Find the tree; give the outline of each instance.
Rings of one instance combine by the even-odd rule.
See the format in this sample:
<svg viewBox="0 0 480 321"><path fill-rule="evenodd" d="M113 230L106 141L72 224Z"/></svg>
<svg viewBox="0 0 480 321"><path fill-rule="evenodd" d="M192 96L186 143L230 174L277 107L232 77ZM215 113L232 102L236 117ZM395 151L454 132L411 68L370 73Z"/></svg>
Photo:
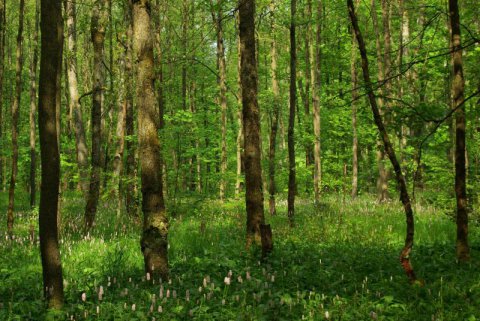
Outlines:
<svg viewBox="0 0 480 321"><path fill-rule="evenodd" d="M17 36L16 63L15 94L14 100L12 106L12 166L9 190L9 200L7 214L7 222L8 234L12 237L14 220L14 206L15 188L18 170L18 139L19 131L18 127L19 117L19 112L22 89L22 78L23 56L23 32L24 10L25 0L20 0L19 5L19 24Z"/></svg>
<svg viewBox="0 0 480 321"><path fill-rule="evenodd" d="M0 141L4 142L3 141L4 137L3 136L3 95L4 75L5 47L5 25L6 27L5 19L6 15L5 14L5 8L6 8L5 4L6 0L0 0ZM4 168L4 157L0 153L0 190L4 190L4 175L5 177Z"/></svg>
<svg viewBox="0 0 480 321"><path fill-rule="evenodd" d="M358 192L358 145L357 122L357 108L359 96L358 89L357 57L356 52L355 44L356 40L354 31L352 29L352 39L351 62L351 72L352 94L352 129L353 133L352 154L352 188L351 195L352 199L356 199ZM358 7L359 0L356 0L355 6Z"/></svg>
<svg viewBox="0 0 480 321"><path fill-rule="evenodd" d="M465 82L463 72L461 32L459 9L457 0L449 0L449 14L451 30L452 63L453 69L451 85L452 103L452 107L455 111L455 184L456 206L457 212L456 219L457 229L456 252L458 260L463 261L469 260L468 231L468 215L466 185L466 150L465 146L466 126L464 99L464 92Z"/></svg>
<svg viewBox="0 0 480 321"><path fill-rule="evenodd" d="M70 108L73 114L73 125L75 135L76 159L78 165L79 177L79 186L85 197L88 192L88 153L85 130L83 120L82 110L80 105L79 96L77 74L77 43L76 20L76 2L65 0L65 8L67 19L67 43L68 53L66 56L68 90L70 99Z"/></svg>
<svg viewBox="0 0 480 321"><path fill-rule="evenodd" d="M316 37L314 53L314 63L312 75L313 91L313 108L314 112L313 119L314 135L315 139L314 144L314 188L315 202L318 206L320 200L321 186L321 130L320 107L321 79L321 56L322 34L322 8L323 4L322 0L319 0L317 6L317 22Z"/></svg>
<svg viewBox="0 0 480 321"><path fill-rule="evenodd" d="M104 57L105 28L106 28L108 16L107 15L107 0L96 0L92 13L91 24L91 38L94 50L93 75L94 81L92 94L91 125L92 144L91 155L91 165L92 163L89 192L85 212L85 226L87 231L92 228L96 214L100 191L101 159L102 122L102 108L104 96L103 93L105 84Z"/></svg>
<svg viewBox="0 0 480 321"><path fill-rule="evenodd" d="M40 21L41 33L41 47L39 93L39 101L38 105L41 158L41 185L39 215L40 248L42 261L44 290L44 295L50 308L61 309L64 299L62 269L60 257L58 237L57 216L60 167L60 158L57 138L56 115L56 105L57 93L60 89L57 85L57 75L60 71L59 66L62 60L63 26L61 0L41 0L41 17Z"/></svg>
<svg viewBox="0 0 480 321"><path fill-rule="evenodd" d="M143 228L141 243L141 247L144 257L145 271L151 275L158 274L165 280L168 275L168 221L164 202L161 175L160 146L158 135L159 120L153 84L154 73L153 39L151 30L150 5L149 0L137 0L132 2L133 32L133 41L134 57L137 63L137 92L138 126L139 152L141 172L142 194Z"/></svg>
<svg viewBox="0 0 480 321"><path fill-rule="evenodd" d="M359 27L354 7L353 0L347 0L347 4L349 15L358 45L362 62L362 68L365 87L376 125L383 142L384 148L391 162L395 172L397 181L400 191L400 199L403 205L406 217L406 235L405 244L400 255L400 261L408 277L411 282L416 282L417 279L410 261L410 254L412 250L414 238L414 222L413 211L405 179L393 147L390 140L377 104L370 76L369 63L365 43Z"/></svg>
<svg viewBox="0 0 480 321"><path fill-rule="evenodd" d="M262 187L262 178L260 140L260 112L257 99L258 87L257 60L256 62L255 22L254 18L255 12L255 0L239 0L239 28L241 52L241 82L244 129L245 177L247 222L246 239L246 245L248 249L252 244L260 245L262 238L262 234L260 229L264 222L264 209Z"/></svg>
<svg viewBox="0 0 480 321"><path fill-rule="evenodd" d="M295 119L296 105L297 101L296 96L296 41L296 35L295 31L296 27L296 0L291 0L290 38L290 96L289 101L290 105L289 110L288 143L289 172L288 189L288 216L291 227L294 223L296 181L295 147L295 139L294 135Z"/></svg>

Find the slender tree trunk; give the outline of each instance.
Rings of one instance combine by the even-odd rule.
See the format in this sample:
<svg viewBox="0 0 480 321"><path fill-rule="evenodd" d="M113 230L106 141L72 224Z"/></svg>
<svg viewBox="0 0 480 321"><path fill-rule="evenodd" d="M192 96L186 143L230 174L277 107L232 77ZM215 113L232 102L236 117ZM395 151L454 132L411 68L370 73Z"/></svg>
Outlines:
<svg viewBox="0 0 480 321"><path fill-rule="evenodd" d="M7 214L7 223L8 233L11 237L13 231L14 217L14 197L16 181L18 169L18 133L19 111L22 89L22 78L23 56L23 34L24 12L24 6L25 2L24 0L20 0L19 5L19 23L17 37L16 62L15 94L12 106L12 167L9 190L9 200Z"/></svg>
<svg viewBox="0 0 480 321"><path fill-rule="evenodd" d="M36 204L36 102L37 89L36 85L38 56L38 40L39 18L40 10L39 5L39 0L35 0L35 15L32 48L33 46L32 62L30 68L30 185L30 204L31 208L34 208Z"/></svg>
<svg viewBox="0 0 480 321"><path fill-rule="evenodd" d="M137 196L138 192L137 183L137 163L135 155L136 147L133 137L135 131L134 128L133 92L133 85L132 81L134 76L132 66L133 60L132 51L133 31L131 7L127 11L126 15L127 38L125 58L125 74L126 86L125 90L126 94L125 99L126 106L125 115L125 126L126 134L129 139L126 142L126 178L125 189L126 197L125 201L127 213L131 217L136 217L138 214L138 205Z"/></svg>
<svg viewBox="0 0 480 321"><path fill-rule="evenodd" d="M39 91L39 123L41 158L41 191L40 196L39 219L40 248L42 261L44 295L50 308L61 309L64 300L63 289L63 281L58 238L57 217L60 170L60 158L57 138L56 115L56 105L57 93L60 89L57 85L57 74L61 72L59 66L62 60L63 26L61 4L61 0L41 0L41 17L40 21L41 31L41 49Z"/></svg>
<svg viewBox="0 0 480 321"><path fill-rule="evenodd" d="M412 250L414 239L414 216L405 180L399 163L385 127L379 110L370 76L369 64L365 44L358 23L353 2L353 0L347 0L347 4L350 18L356 37L362 61L362 68L365 87L371 107L375 122L383 142L385 150L391 162L395 172L397 181L400 191L400 197L405 211L406 221L406 235L405 244L400 255L400 261L410 281L414 283L417 279L410 261L410 255Z"/></svg>
<svg viewBox="0 0 480 321"><path fill-rule="evenodd" d="M312 133L312 126L310 108L311 97L312 77L312 72L311 62L312 58L311 51L311 43L312 29L311 25L313 21L312 12L312 0L308 0L306 6L306 11L305 13L308 20L305 33L305 88L304 111L304 121L305 131L308 137L310 137ZM306 160L306 164L307 168L314 163L313 148L311 141L307 138L305 145ZM311 185L308 183L307 187Z"/></svg>
<svg viewBox="0 0 480 321"><path fill-rule="evenodd" d="M449 15L451 27L451 32L452 60L453 69L451 85L452 103L455 110L455 132L456 136L455 145L455 191L457 203L457 214L456 218L457 230L456 251L458 261L468 261L470 257L468 241L468 215L466 185L466 156L465 139L466 125L464 99L464 92L465 82L463 72L460 19L458 4L457 0L449 0Z"/></svg>
<svg viewBox="0 0 480 321"><path fill-rule="evenodd" d="M356 41L354 32L352 29L352 41L351 64L351 71L352 93L352 127L353 133L352 156L352 186L351 195L352 199L356 198L358 194L358 145L357 122L357 108L359 96L358 89L357 57L355 45ZM355 4L358 8L359 1L360 0L356 0Z"/></svg>
<svg viewBox="0 0 480 321"><path fill-rule="evenodd" d="M214 5L212 0L210 3L212 10L212 17L216 28L217 38L217 62L219 73L218 81L219 85L219 95L218 99L221 110L221 145L220 168L221 179L220 180L220 199L224 201L226 189L226 183L225 179L227 167L227 145L226 141L227 129L227 99L226 94L227 90L226 83L226 70L225 53L222 22L223 18L221 13L222 11L221 0L216 4L218 12L214 11Z"/></svg>
<svg viewBox="0 0 480 321"><path fill-rule="evenodd" d="M312 80L314 88L313 91L313 105L314 113L313 122L315 142L314 143L314 185L315 203L318 205L320 201L321 187L321 130L320 107L321 81L321 53L322 31L322 0L319 0L317 6L317 25L315 46L314 65L312 76Z"/></svg>
<svg viewBox="0 0 480 321"><path fill-rule="evenodd" d="M102 106L104 98L105 74L104 61L105 56L104 52L105 30L107 23L107 10L108 0L96 0L92 13L91 24L91 38L93 45L94 52L93 73L94 82L93 87L91 119L92 148L91 155L91 166L90 184L85 213L85 226L87 231L91 229L94 223L100 192L100 180L102 165L101 159L102 123Z"/></svg>
<svg viewBox="0 0 480 321"><path fill-rule="evenodd" d="M247 222L246 239L246 245L248 249L252 244L260 245L262 237L260 228L264 223L264 209L262 187L261 153L260 144L260 113L257 99L258 87L258 79L256 55L255 26L255 0L239 0L239 27L241 47L241 71L242 99L245 142L245 174Z"/></svg>
<svg viewBox="0 0 480 321"><path fill-rule="evenodd" d="M297 103L296 94L296 38L295 28L296 20L296 0L291 0L291 10L290 33L290 99L288 135L288 145L289 167L288 196L288 216L290 225L293 226L294 222L294 213L296 186L295 151L294 128L295 123L296 101Z"/></svg>
<svg viewBox="0 0 480 321"><path fill-rule="evenodd" d="M273 97L273 109L271 113L271 125L269 141L269 180L268 184L269 196L269 207L270 215L276 215L276 207L275 196L276 192L275 173L276 166L275 162L276 146L280 106L280 95L279 86L277 78L277 49L275 33L275 18L274 20L275 4L273 0L270 4L271 20L271 35L272 39L271 44L271 73Z"/></svg>
<svg viewBox="0 0 480 321"><path fill-rule="evenodd" d="M76 30L76 1L65 0L65 4L67 19L67 44L68 48L67 63L67 67L68 89L70 97L70 107L72 111L76 146L76 158L78 166L79 176L79 186L85 198L88 192L88 151L85 130L83 120L82 111L79 100L79 96L77 76L77 48L76 39L77 35Z"/></svg>
<svg viewBox="0 0 480 321"><path fill-rule="evenodd" d="M237 133L236 144L236 175L235 194L235 198L239 199L242 188L243 159L244 134L243 127L242 102L241 72L241 43L240 38L238 35L237 46L237 69L238 75L237 79L238 85L238 91L237 95L238 99L237 118L238 129ZM237 16L237 28L239 23L238 14Z"/></svg>
<svg viewBox="0 0 480 321"><path fill-rule="evenodd" d="M161 178L160 143L158 137L158 107L156 103L153 84L154 72L153 38L150 25L151 21L149 8L150 4L148 0L138 0L133 2L133 36L134 56L137 63L137 99L139 138L139 147L141 171L142 191L143 231L141 241L141 248L143 252L146 272L159 275L165 280L168 275L168 254L167 250L168 242L168 221L165 208Z"/></svg>
<svg viewBox="0 0 480 321"><path fill-rule="evenodd" d="M6 0L0 0L0 141L4 141L3 130L3 124L4 120L3 111L3 95L4 73L5 49L5 40L6 36L5 27L6 26L5 19L5 12L6 8L5 4ZM4 189L4 175L5 177L4 168L4 161L5 163L4 157L0 154L0 190L3 191Z"/></svg>

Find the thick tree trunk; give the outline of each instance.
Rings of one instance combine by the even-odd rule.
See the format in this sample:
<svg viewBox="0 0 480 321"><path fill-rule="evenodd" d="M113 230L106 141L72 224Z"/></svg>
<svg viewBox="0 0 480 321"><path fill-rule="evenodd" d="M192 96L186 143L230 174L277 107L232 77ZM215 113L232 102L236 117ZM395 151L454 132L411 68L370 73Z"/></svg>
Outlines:
<svg viewBox="0 0 480 321"><path fill-rule="evenodd" d="M61 4L61 0L41 0L41 17L40 21L41 31L41 49L39 91L39 123L41 158L41 186L39 216L39 224L40 246L43 272L44 294L50 308L58 309L62 307L64 299L63 290L63 281L58 238L57 217L60 170L60 159L57 138L56 115L56 105L57 93L60 89L57 85L57 76L62 59L63 27Z"/></svg>
<svg viewBox="0 0 480 321"><path fill-rule="evenodd" d="M12 117L11 121L12 125L12 167L9 190L9 200L7 212L7 223L8 233L11 237L13 231L14 217L14 198L16 181L18 169L18 133L19 111L22 89L22 78L23 56L23 34L24 12L24 6L25 2L24 0L20 0L19 5L19 23L17 37L16 62L15 94L12 106Z"/></svg>
<svg viewBox="0 0 480 321"><path fill-rule="evenodd" d="M321 53L322 31L322 0L319 0L317 6L317 24L314 60L314 66L312 74L312 80L314 88L313 91L313 105L314 113L313 122L315 142L314 143L314 185L315 203L318 205L320 201L321 187L321 130L320 107L321 83Z"/></svg>
<svg viewBox="0 0 480 321"><path fill-rule="evenodd" d="M276 215L276 205L275 196L276 192L275 173L276 166L275 161L277 135L280 109L280 95L279 86L277 78L277 49L275 33L275 21L274 17L275 7L273 0L270 4L271 14L271 34L272 38L271 47L271 74L273 98L273 109L271 113L271 124L269 142L269 175L268 179L269 203L269 209L270 215Z"/></svg>
<svg viewBox="0 0 480 321"><path fill-rule="evenodd" d="M72 109L76 148L76 157L79 174L79 186L85 198L88 192L88 151L81 107L79 100L79 96L77 76L77 64L76 23L76 5L75 1L70 1L66 0L65 4L67 19L67 46L69 54L67 56L67 67L68 89L70 100L70 109Z"/></svg>
<svg viewBox="0 0 480 321"><path fill-rule="evenodd" d="M90 184L85 213L85 226L87 231L93 227L98 204L100 191L101 162L102 156L101 146L102 136L102 106L104 98L105 75L104 60L105 56L104 52L105 30L107 23L107 0L96 0L92 13L91 24L91 38L93 45L94 54L93 77L94 79L92 100L91 119L92 148L91 153L91 165Z"/></svg>
<svg viewBox="0 0 480 321"><path fill-rule="evenodd" d="M262 186L261 151L260 146L260 113L257 99L258 87L258 79L256 55L255 26L255 0L239 0L239 27L241 47L241 71L242 99L245 141L244 145L245 155L246 206L247 214L246 245L248 249L252 244L261 245L262 236L261 235L260 226L264 224L264 208Z"/></svg>
<svg viewBox="0 0 480 321"><path fill-rule="evenodd" d="M370 76L369 64L365 44L358 23L353 2L353 0L347 0L347 4L350 18L356 37L362 61L362 68L365 87L371 107L375 122L384 145L385 150L391 162L395 172L397 181L400 191L400 197L405 211L406 221L406 235L405 244L400 255L400 261L410 281L413 282L417 281L414 271L410 262L410 255L412 250L414 239L414 220L413 211L405 180L399 163L385 127L378 107Z"/></svg>
<svg viewBox="0 0 480 321"><path fill-rule="evenodd" d="M224 200L226 189L226 181L225 179L227 167L227 145L226 141L227 129L227 99L226 94L227 90L226 83L226 70L225 53L222 22L223 19L221 1L216 4L218 12L214 12L215 8L212 0L210 3L212 10L212 17L216 28L217 40L217 64L219 72L218 82L219 84L219 95L218 99L221 111L221 145L220 168L221 179L220 180L220 191L219 195L221 200Z"/></svg>
<svg viewBox="0 0 480 321"><path fill-rule="evenodd" d="M141 247L144 257L145 271L152 275L156 274L166 279L168 275L168 254L167 250L168 242L168 221L165 208L161 178L160 143L158 137L158 109L156 103L153 83L154 73L153 38L150 25L151 21L149 8L150 4L148 0L137 0L132 3L134 57L137 64L137 100L139 137L139 147L141 171L142 191L143 231L141 241Z"/></svg>
<svg viewBox="0 0 480 321"><path fill-rule="evenodd" d="M30 191L30 204L31 208L34 208L36 204L36 103L37 87L36 85L37 79L38 47L38 39L39 17L40 10L39 5L39 0L35 0L35 14L32 49L32 62L30 68L30 181L29 185Z"/></svg>
<svg viewBox="0 0 480 321"><path fill-rule="evenodd" d="M449 14L451 29L452 63L453 67L451 86L452 102L452 106L455 110L455 134L456 138L455 143L455 191L457 203L457 213L456 218L457 230L456 251L457 259L461 261L466 261L470 259L468 240L468 215L466 185L466 156L465 139L466 125L464 99L464 92L465 82L463 72L462 52L461 41L461 30L459 10L457 0L449 0Z"/></svg>
<svg viewBox="0 0 480 321"><path fill-rule="evenodd" d="M296 183L295 149L294 127L295 123L295 116L297 99L296 79L296 34L295 30L296 18L296 0L291 0L291 10L290 33L290 96L289 101L290 105L289 110L288 143L289 169L288 192L288 217L290 225L293 226L294 222Z"/></svg>

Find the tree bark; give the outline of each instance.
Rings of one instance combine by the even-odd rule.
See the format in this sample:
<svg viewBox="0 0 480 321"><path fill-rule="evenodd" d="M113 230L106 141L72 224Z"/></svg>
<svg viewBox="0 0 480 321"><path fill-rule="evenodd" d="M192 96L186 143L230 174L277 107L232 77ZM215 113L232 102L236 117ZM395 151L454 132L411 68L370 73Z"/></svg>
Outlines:
<svg viewBox="0 0 480 321"><path fill-rule="evenodd" d="M245 159L246 202L247 218L246 243L247 250L253 244L261 246L261 234L260 227L264 222L264 210L262 186L261 152L260 145L260 112L257 99L258 87L258 79L256 55L255 26L255 0L239 0L239 27L241 47L241 71L242 99L245 141L244 143Z"/></svg>
<svg viewBox="0 0 480 321"><path fill-rule="evenodd" d="M61 0L41 0L41 17L40 21L41 31L41 47L39 93L39 125L41 156L41 186L39 216L39 224L40 246L43 272L44 294L50 308L60 309L64 302L62 269L60 257L58 237L57 219L58 199L60 171L60 158L57 138L56 115L56 105L57 93L60 89L57 85L57 76L62 59L63 35L63 22L61 6Z"/></svg>
<svg viewBox="0 0 480 321"><path fill-rule="evenodd" d="M37 89L36 85L38 56L38 39L39 17L40 10L39 5L39 0L35 0L35 15L32 48L33 46L32 62L30 68L30 182L29 186L30 190L30 207L34 208L36 204L36 102Z"/></svg>
<svg viewBox="0 0 480 321"><path fill-rule="evenodd" d="M151 31L150 4L148 0L133 0L133 38L134 56L137 63L137 98L139 138L139 149L141 170L142 192L143 229L141 241L141 247L144 257L145 271L153 275L159 275L165 280L168 275L168 254L167 249L168 221L165 208L161 178L160 143L158 137L158 107L156 103L153 83L154 77L153 37Z"/></svg>
<svg viewBox="0 0 480 321"><path fill-rule="evenodd" d="M269 209L270 215L276 215L276 205L275 196L276 192L275 173L276 166L275 162L276 146L279 117L280 105L280 97L279 86L277 78L277 49L275 33L275 18L274 20L275 4L273 0L270 4L271 20L271 34L272 38L271 45L271 74L273 98L273 109L271 113L271 124L269 142L269 180L268 184L269 196Z"/></svg>
<svg viewBox="0 0 480 321"><path fill-rule="evenodd" d="M296 184L295 144L294 131L297 97L296 88L296 51L296 20L296 0L291 0L291 10L290 33L290 96L289 101L290 105L289 110L288 143L289 169L288 192L288 217L290 225L293 226L294 222Z"/></svg>
<svg viewBox="0 0 480 321"><path fill-rule="evenodd" d="M9 200L7 212L7 222L8 234L12 237L14 220L14 206L15 188L18 169L18 133L19 111L22 89L22 78L23 56L23 34L24 12L24 6L25 2L24 0L20 0L19 5L19 23L17 37L16 62L15 94L12 106L12 162L12 167L9 190Z"/></svg>
<svg viewBox="0 0 480 321"><path fill-rule="evenodd" d="M314 67L312 74L312 80L314 88L313 93L313 105L314 113L313 122L315 142L314 143L314 185L315 203L318 205L320 201L321 187L321 129L320 106L321 82L321 53L322 31L322 0L319 0L317 6L317 28L316 33Z"/></svg>
<svg viewBox="0 0 480 321"><path fill-rule="evenodd" d="M406 233L405 244L400 255L400 261L408 278L412 282L418 281L410 261L410 254L412 250L414 239L414 217L405 179L401 170L401 167L396 156L395 151L391 143L376 101L375 95L370 76L369 65L366 48L358 23L353 2L353 0L347 0L347 4L350 18L356 37L362 61L362 68L365 85L374 118L375 123L382 139L385 150L391 162L395 172L397 181L400 191L400 198L404 208L406 219Z"/></svg>
<svg viewBox="0 0 480 321"><path fill-rule="evenodd" d="M85 198L88 192L88 151L85 130L83 120L82 111L79 100L79 96L77 74L77 48L76 39L77 35L76 30L76 2L67 0L65 4L67 19L67 47L69 52L67 56L67 68L68 88L70 99L71 109L73 114L73 118L76 148L76 156L79 174L79 186Z"/></svg>
<svg viewBox="0 0 480 321"><path fill-rule="evenodd" d="M92 148L91 153L91 163L90 184L85 213L85 226L87 231L93 227L100 193L100 182L102 159L101 143L102 139L102 107L104 98L105 74L104 61L105 55L104 51L105 33L105 29L108 22L107 11L108 0L96 0L92 13L91 24L91 38L93 45L94 54L93 71L93 76L94 80L92 100L91 119Z"/></svg>
<svg viewBox="0 0 480 321"><path fill-rule="evenodd" d="M459 10L457 0L449 0L449 14L451 30L452 64L453 68L451 85L452 103L452 107L455 111L455 181L456 207L457 211L456 220L457 228L456 253L458 261L468 261L470 257L468 241L468 214L467 203L466 180L466 154L465 139L466 125L464 99L464 92L465 82L463 72L462 52L461 41L461 30Z"/></svg>

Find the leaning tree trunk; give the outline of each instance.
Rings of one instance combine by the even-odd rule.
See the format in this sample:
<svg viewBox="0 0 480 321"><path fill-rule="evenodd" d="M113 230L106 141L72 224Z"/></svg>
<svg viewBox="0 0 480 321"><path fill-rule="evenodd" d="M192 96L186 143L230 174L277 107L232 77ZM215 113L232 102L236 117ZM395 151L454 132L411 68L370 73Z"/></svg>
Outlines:
<svg viewBox="0 0 480 321"><path fill-rule="evenodd" d="M19 23L17 37L16 62L15 96L12 106L12 167L9 191L9 200L7 212L7 221L8 235L12 235L14 219L14 197L17 173L18 169L18 132L19 110L22 88L22 78L23 56L22 44L23 42L23 31L24 9L25 0L20 0L19 5Z"/></svg>
<svg viewBox="0 0 480 321"><path fill-rule="evenodd" d="M274 21L275 4L273 0L270 5L271 11L271 35L272 39L271 46L271 75L272 81L273 103L273 107L271 119L271 125L269 141L269 176L268 180L269 200L269 209L270 215L276 215L276 205L275 196L276 192L275 173L276 166L275 161L276 146L280 107L279 97L280 98L278 79L277 81L277 48L275 34L275 19Z"/></svg>
<svg viewBox="0 0 480 321"><path fill-rule="evenodd" d="M322 31L322 1L319 0L317 6L317 25L315 47L314 64L312 74L312 80L314 88L313 91L313 105L314 113L313 122L315 142L314 143L314 185L315 203L318 205L320 201L321 187L321 131L320 108L321 77L321 53Z"/></svg>
<svg viewBox="0 0 480 321"><path fill-rule="evenodd" d="M261 153L260 144L260 113L257 99L258 87L258 79L256 55L255 28L255 23L254 19L255 11L255 0L239 0L239 28L241 47L241 77L243 116L244 124L244 149L246 200L247 219L246 242L247 249L253 244L259 245L262 240L261 226L264 224L264 209L262 187Z"/></svg>
<svg viewBox="0 0 480 321"><path fill-rule="evenodd" d="M451 85L452 102L452 106L455 110L455 129L456 133L455 150L455 191L457 203L457 213L456 218L457 230L456 251L457 259L461 261L466 261L470 259L468 240L468 215L467 204L466 181L466 162L465 139L466 124L464 100L464 91L465 83L463 73L460 20L458 4L457 0L449 0L449 10L451 29L452 60L453 69Z"/></svg>
<svg viewBox="0 0 480 321"><path fill-rule="evenodd" d="M61 89L57 85L57 75L60 71L58 67L62 61L63 27L61 4L61 0L41 0L41 17L40 21L41 31L41 49L38 110L39 116L39 125L41 156L41 185L39 215L39 224L40 246L43 272L44 294L49 307L58 309L62 307L64 299L63 290L63 281L58 238L57 217L60 170L60 159L57 141L56 108L57 91Z"/></svg>
<svg viewBox="0 0 480 321"><path fill-rule="evenodd" d="M65 6L67 18L67 44L68 48L67 63L67 76L68 88L70 99L71 108L73 115L73 126L75 134L76 152L76 156L79 174L79 186L85 198L88 192L88 151L81 107L80 105L79 98L77 75L77 63L76 24L76 1L65 1Z"/></svg>
<svg viewBox="0 0 480 321"><path fill-rule="evenodd" d="M288 217L290 225L293 226L294 222L294 211L296 187L295 145L294 134L295 117L297 96L296 89L296 36L295 32L296 4L296 0L291 0L291 10L290 33L290 107L288 133L288 145L289 167L288 194Z"/></svg>
<svg viewBox="0 0 480 321"><path fill-rule="evenodd" d="M168 275L168 254L167 250L168 242L168 221L165 208L161 178L160 143L158 137L158 110L154 90L154 67L153 40L150 23L150 13L148 9L150 4L148 0L138 0L133 2L133 34L134 56L137 63L137 93L139 154L140 156L142 191L143 229L141 244L145 265L145 270L152 275L159 274L164 280Z"/></svg>
<svg viewBox="0 0 480 321"><path fill-rule="evenodd" d="M353 2L353 0L347 0L347 4L352 25L358 45L362 62L362 68L365 87L371 107L375 123L382 139L385 150L391 162L396 175L397 182L400 190L400 197L405 211L406 219L406 235L405 244L400 255L400 261L410 281L413 282L417 281L413 268L410 261L410 255L412 250L414 239L414 217L405 179L399 163L385 127L378 107L373 87L370 77L369 65L366 48L358 23Z"/></svg>
<svg viewBox="0 0 480 321"><path fill-rule="evenodd" d="M32 62L30 68L30 185L30 205L32 209L36 204L36 121L36 101L37 89L36 85L38 56L38 39L39 17L39 1L35 0L35 14L33 39L33 43L32 45L33 49Z"/></svg>
<svg viewBox="0 0 480 321"><path fill-rule="evenodd" d="M104 57L105 27L107 24L107 0L96 0L93 10L91 21L91 39L93 44L94 54L93 76L94 80L92 97L93 97L91 113L91 129L92 139L91 162L91 169L90 184L85 213L85 226L87 231L91 229L94 223L100 192L101 158L102 106L104 97L103 93L105 84L104 65Z"/></svg>

